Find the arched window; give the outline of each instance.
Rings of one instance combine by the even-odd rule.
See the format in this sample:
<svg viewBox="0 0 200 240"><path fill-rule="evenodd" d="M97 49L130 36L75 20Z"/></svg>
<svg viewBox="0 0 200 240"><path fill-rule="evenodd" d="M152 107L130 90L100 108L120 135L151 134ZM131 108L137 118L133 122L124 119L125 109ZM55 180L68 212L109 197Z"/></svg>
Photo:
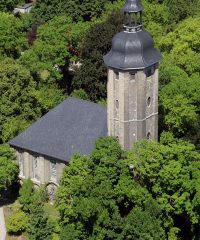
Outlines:
<svg viewBox="0 0 200 240"><path fill-rule="evenodd" d="M20 152L18 154L18 160L19 170L19 174L20 176L24 176L24 161L23 154L24 153Z"/></svg>
<svg viewBox="0 0 200 240"><path fill-rule="evenodd" d="M57 182L57 173L56 162L52 161L51 163L50 161L50 180L54 182Z"/></svg>
<svg viewBox="0 0 200 240"><path fill-rule="evenodd" d="M151 138L151 133L149 131L147 134L147 139L150 140Z"/></svg>
<svg viewBox="0 0 200 240"><path fill-rule="evenodd" d="M151 97L148 97L147 102L147 106L150 107L151 103Z"/></svg>
<svg viewBox="0 0 200 240"><path fill-rule="evenodd" d="M38 170L39 170L38 163L39 165L38 157L34 156L32 156L32 175L33 179L34 179L39 181L39 177Z"/></svg>

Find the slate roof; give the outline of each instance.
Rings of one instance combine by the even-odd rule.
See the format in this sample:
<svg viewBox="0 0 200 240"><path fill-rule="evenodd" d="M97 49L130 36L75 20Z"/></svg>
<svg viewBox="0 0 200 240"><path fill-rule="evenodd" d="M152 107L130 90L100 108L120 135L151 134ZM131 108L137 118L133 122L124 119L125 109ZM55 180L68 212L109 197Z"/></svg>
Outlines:
<svg viewBox="0 0 200 240"><path fill-rule="evenodd" d="M143 31L133 32L130 33L125 31L118 33L113 37L112 42L112 47L109 53L104 56L104 61L107 66L111 68L127 71L138 69L144 69L151 66L156 63L158 63L161 59L161 55L154 47L154 43L152 38L150 34L146 31L142 30Z"/></svg>
<svg viewBox="0 0 200 240"><path fill-rule="evenodd" d="M93 149L96 140L100 137L107 136L107 111L105 107L94 103L69 97L64 101L33 124L29 128L13 139L9 143L11 146L27 150L63 161L68 162L73 154L78 152L84 155L89 155Z"/></svg>

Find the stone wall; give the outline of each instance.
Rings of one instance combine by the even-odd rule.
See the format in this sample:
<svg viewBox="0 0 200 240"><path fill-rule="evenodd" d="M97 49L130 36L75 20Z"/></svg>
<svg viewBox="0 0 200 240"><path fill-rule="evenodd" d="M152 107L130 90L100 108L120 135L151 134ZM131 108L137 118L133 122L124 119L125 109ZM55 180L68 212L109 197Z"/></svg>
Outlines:
<svg viewBox="0 0 200 240"><path fill-rule="evenodd" d="M157 140L158 136L158 70L156 65L144 70L140 70L133 72L121 72L115 71L111 69L108 70L108 83L107 87L108 101L108 133L110 136L114 136L118 138L120 143L124 149L130 149L137 140L142 139L152 139Z"/></svg>
<svg viewBox="0 0 200 240"><path fill-rule="evenodd" d="M17 158L17 162L19 165L20 170L20 174L19 176L22 180L25 179L30 178L33 182L35 184L39 186L43 184L53 184L57 186L59 185L60 178L61 178L64 167L66 166L65 163L55 159L30 152L26 151L22 149L15 149Z"/></svg>

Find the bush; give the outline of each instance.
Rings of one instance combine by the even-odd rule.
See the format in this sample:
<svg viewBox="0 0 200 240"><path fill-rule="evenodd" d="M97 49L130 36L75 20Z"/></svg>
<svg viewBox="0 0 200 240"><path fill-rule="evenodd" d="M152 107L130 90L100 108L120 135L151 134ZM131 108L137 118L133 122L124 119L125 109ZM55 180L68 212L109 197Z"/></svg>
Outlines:
<svg viewBox="0 0 200 240"><path fill-rule="evenodd" d="M7 232L13 234L19 234L25 231L27 225L28 219L28 218L24 212L19 209L19 207L15 206L12 208L13 212L9 218L7 223L6 226Z"/></svg>
<svg viewBox="0 0 200 240"><path fill-rule="evenodd" d="M32 181L30 179L26 179L28 180L25 180L23 184L21 190L20 188L19 195L20 195L18 201L19 199L20 204L22 205L22 209L24 212L28 212L29 214L30 210L30 207L31 205L34 192L34 189Z"/></svg>

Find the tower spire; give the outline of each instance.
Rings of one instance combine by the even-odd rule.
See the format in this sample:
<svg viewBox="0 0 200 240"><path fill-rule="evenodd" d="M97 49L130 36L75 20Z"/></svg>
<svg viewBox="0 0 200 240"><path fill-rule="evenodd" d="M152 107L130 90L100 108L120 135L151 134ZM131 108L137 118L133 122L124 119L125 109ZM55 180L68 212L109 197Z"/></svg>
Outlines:
<svg viewBox="0 0 200 240"><path fill-rule="evenodd" d="M140 0L126 0L126 2L123 7L124 17L124 28L126 32L137 32L142 30L142 12L144 8L143 6L140 2Z"/></svg>

